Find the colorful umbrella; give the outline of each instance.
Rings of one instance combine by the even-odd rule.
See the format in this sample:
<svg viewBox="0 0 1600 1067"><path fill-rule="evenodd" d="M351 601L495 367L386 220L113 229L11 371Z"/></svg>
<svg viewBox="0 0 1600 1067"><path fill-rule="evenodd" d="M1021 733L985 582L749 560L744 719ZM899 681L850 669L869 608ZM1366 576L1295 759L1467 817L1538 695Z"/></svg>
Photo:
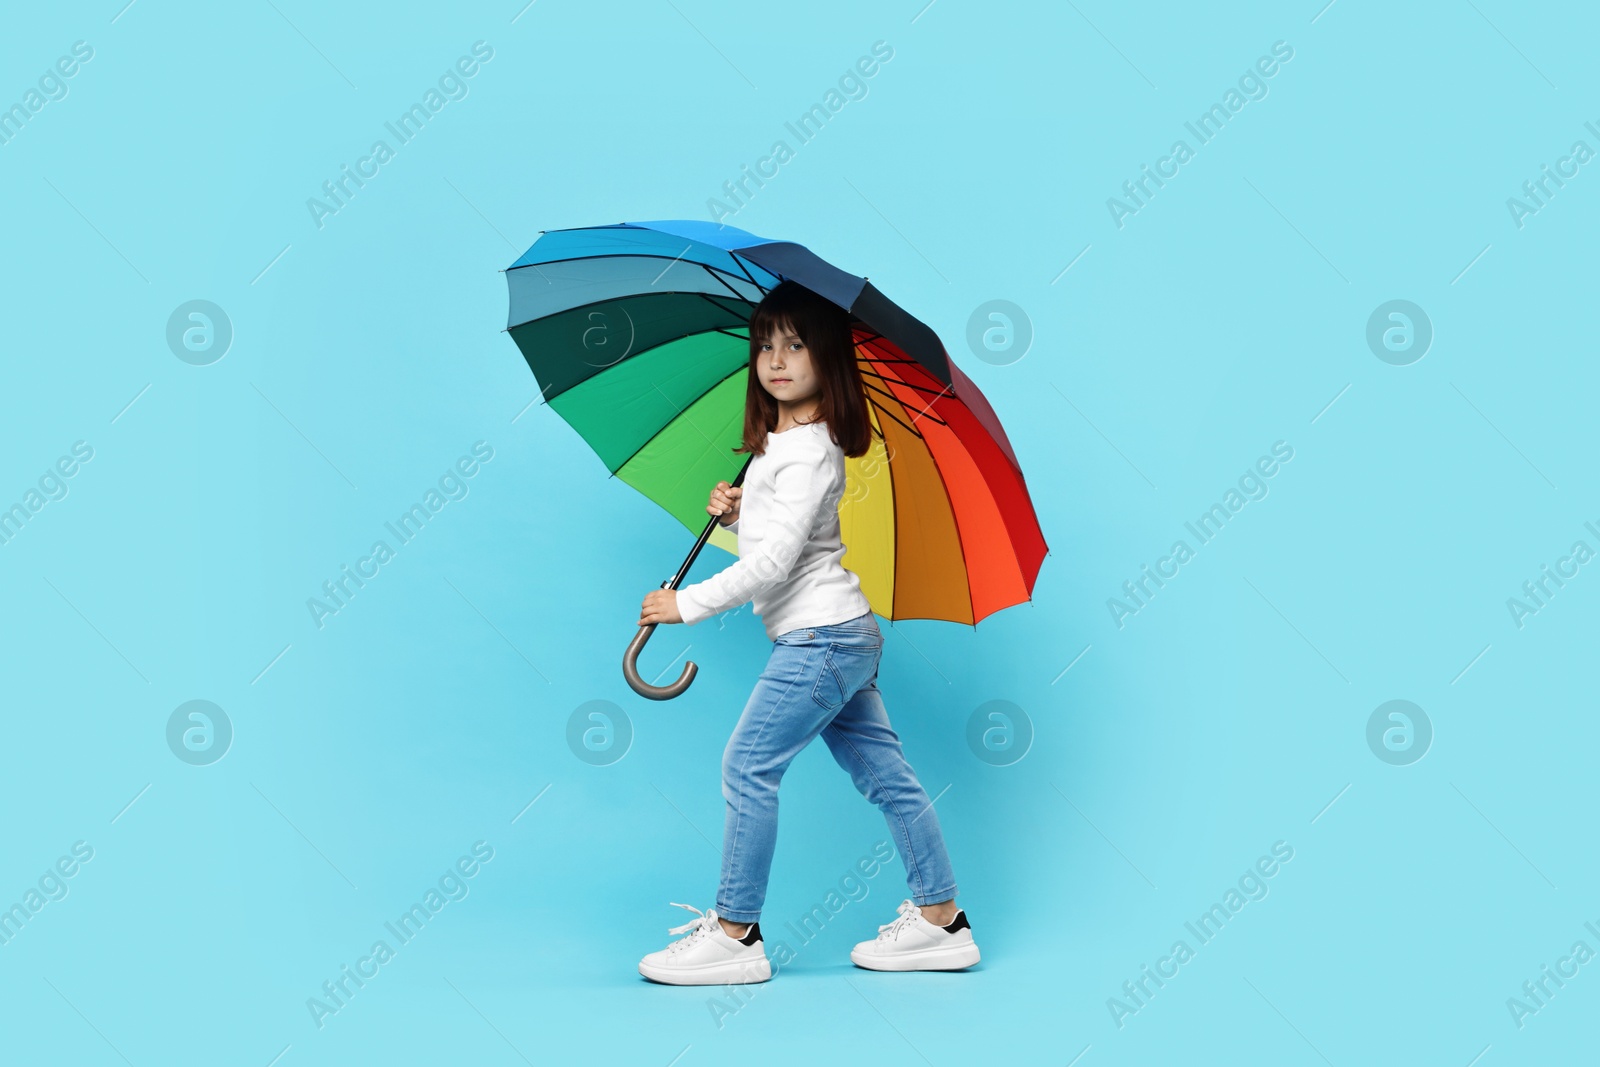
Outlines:
<svg viewBox="0 0 1600 1067"><path fill-rule="evenodd" d="M839 509L845 566L855 572L874 612L892 621L925 618L971 623L1029 598L1047 549L1019 464L995 413L976 386L955 366L936 334L861 278L832 266L799 244L762 238L731 226L675 219L547 231L506 271L510 299L509 332L532 370L545 401L584 439L610 470L701 535L681 567L662 587L676 589L707 540L737 554L737 539L704 511L710 487L721 479L739 485L750 457L732 452L741 443L749 361L748 319L764 293L786 278L804 285L849 311L871 419L882 435L861 458L846 457L847 488ZM645 697L665 700L686 690L698 667L690 661L676 682L659 688L639 678L634 661L655 626L640 627L623 660L629 686Z"/></svg>

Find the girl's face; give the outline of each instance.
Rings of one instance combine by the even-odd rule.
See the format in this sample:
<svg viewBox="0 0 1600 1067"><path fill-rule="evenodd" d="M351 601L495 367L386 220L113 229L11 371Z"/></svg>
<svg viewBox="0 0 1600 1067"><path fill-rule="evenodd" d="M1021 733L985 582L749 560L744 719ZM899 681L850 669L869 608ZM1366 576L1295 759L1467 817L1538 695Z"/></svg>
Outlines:
<svg viewBox="0 0 1600 1067"><path fill-rule="evenodd" d="M791 327L781 326L759 344L756 366L761 384L771 396L783 403L792 404L802 402L820 394L820 385L815 375L810 353L804 343Z"/></svg>

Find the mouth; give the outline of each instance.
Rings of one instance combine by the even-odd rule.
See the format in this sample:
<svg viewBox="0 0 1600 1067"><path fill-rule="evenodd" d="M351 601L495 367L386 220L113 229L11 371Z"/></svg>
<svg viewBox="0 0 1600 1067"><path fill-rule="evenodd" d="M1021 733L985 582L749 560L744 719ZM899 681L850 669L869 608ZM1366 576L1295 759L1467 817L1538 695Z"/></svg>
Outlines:
<svg viewBox="0 0 1600 1067"><path fill-rule="evenodd" d="M784 378L775 378L771 380L771 384L777 385L778 384L786 384L790 382L790 379Z"/></svg>

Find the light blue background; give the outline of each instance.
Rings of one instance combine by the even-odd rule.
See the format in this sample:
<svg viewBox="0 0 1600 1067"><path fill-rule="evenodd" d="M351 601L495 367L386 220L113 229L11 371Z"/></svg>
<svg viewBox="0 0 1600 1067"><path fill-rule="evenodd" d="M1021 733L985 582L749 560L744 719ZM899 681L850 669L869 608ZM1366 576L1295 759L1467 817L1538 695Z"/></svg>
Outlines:
<svg viewBox="0 0 1600 1067"><path fill-rule="evenodd" d="M1596 565L1590 564L1519 630L1505 603L1600 521L1592 443L1595 163L1518 228L1505 203L1600 120L1591 46L1600 24L1577 4L1112 5L820 4L782 10L696 0L633 4L217 5L112 2L11 11L0 44L0 104L16 100L78 39L95 55L0 152L7 235L1 504L10 505L80 439L95 455L0 553L6 761L0 903L16 901L77 840L95 855L0 952L0 1030L7 1063L165 1064L874 1062L1484 1064L1569 1062L1594 1040L1600 964L1590 963L1519 1030L1505 1003L1600 921L1593 815ZM615 478L547 407L504 326L504 268L547 228L691 217L781 137L797 154L730 222L860 272L936 329L1008 427L1050 546L1033 598L971 628L926 620L888 625L880 686L942 821L985 962L966 975L876 975L849 966L848 947L891 919L904 887L894 866L719 1029L702 990L650 987L633 968L716 888L720 751L769 648L752 613L655 634L647 675L686 650L702 671L686 697L659 705L631 694L619 669L640 600L679 563L693 536ZM767 928L807 911L886 831L819 745L788 775ZM321 630L305 604L479 440L495 450L469 487ZM1121 630L1105 604L1280 439L1295 458ZM480 839L495 858L321 1030L305 1004ZM305 204L480 39L494 58L320 230ZM1295 858L1120 1029L1106 1005L1278 840ZM190 767L166 747L167 718L192 698L224 707L236 734L221 762ZM236 333L220 362L192 367L166 347L168 315L193 298L221 304ZM1366 346L1367 317L1393 298L1425 308L1436 337L1420 362L1393 367ZM1367 748L1367 717L1390 698L1417 702L1436 732L1421 761L1393 767ZM966 745L968 716L992 699L1024 708L1037 735L1020 763L991 767ZM564 741L568 715L597 698L622 707L636 735L620 762L583 764ZM1035 335L1026 357L998 366L966 347L968 316L992 298L1025 308ZM854 100L802 147L784 129L880 39L895 53ZM1295 53L1209 145L1184 130L1280 39ZM1120 229L1105 203L1182 136L1196 156ZM708 548L692 579L729 561Z"/></svg>

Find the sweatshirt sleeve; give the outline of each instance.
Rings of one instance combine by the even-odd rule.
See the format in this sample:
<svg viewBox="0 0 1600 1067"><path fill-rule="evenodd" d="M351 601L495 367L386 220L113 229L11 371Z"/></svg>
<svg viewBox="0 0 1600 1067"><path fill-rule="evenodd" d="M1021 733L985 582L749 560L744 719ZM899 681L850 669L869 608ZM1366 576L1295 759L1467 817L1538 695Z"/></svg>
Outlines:
<svg viewBox="0 0 1600 1067"><path fill-rule="evenodd" d="M774 490L761 542L725 569L705 580L678 590L677 607L685 623L691 625L751 600L756 595L781 583L790 574L798 557L823 516L831 483L831 470L826 449L802 450L783 458L773 471Z"/></svg>

